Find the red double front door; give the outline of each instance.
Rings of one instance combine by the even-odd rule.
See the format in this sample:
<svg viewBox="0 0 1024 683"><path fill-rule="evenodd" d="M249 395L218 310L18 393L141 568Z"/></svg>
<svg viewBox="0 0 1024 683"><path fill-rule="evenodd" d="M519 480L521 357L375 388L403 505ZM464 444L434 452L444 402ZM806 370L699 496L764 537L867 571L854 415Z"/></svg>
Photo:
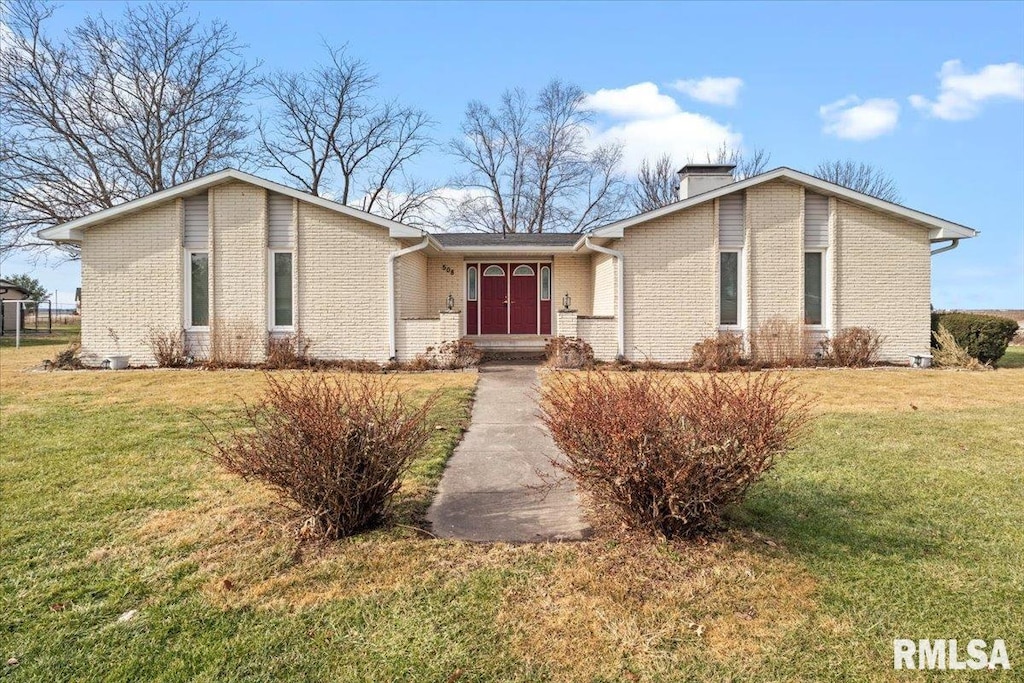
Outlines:
<svg viewBox="0 0 1024 683"><path fill-rule="evenodd" d="M479 305L480 334L542 334L541 315L539 296L538 263L483 263L479 265L480 278Z"/></svg>

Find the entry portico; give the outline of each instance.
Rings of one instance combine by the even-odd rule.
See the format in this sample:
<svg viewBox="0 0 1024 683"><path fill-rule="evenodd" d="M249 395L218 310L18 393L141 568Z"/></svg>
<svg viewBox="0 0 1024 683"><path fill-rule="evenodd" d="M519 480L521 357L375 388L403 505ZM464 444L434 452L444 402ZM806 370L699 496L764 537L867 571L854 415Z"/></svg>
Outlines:
<svg viewBox="0 0 1024 683"><path fill-rule="evenodd" d="M434 334L430 327L437 325L436 339L449 339L455 328L462 337L487 350L530 351L542 349L548 337L575 331L578 317L609 330L607 341L614 343L614 303L613 280L598 283L596 307L594 280L595 257L606 258L586 247L580 234L447 234L431 234L429 246L400 258L396 266L396 293L399 311L396 355L403 358ZM573 331L567 328L571 316ZM613 357L618 349L608 349Z"/></svg>

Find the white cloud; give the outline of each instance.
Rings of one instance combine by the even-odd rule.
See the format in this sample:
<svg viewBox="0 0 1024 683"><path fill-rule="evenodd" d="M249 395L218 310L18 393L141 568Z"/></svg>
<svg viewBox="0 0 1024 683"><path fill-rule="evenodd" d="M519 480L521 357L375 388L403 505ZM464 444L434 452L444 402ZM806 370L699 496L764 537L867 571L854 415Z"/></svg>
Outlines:
<svg viewBox="0 0 1024 683"><path fill-rule="evenodd" d="M584 106L593 111L619 118L645 118L665 116L679 112L679 106L672 97L660 93L657 84L645 82L618 89L601 89L585 97Z"/></svg>
<svg viewBox="0 0 1024 683"><path fill-rule="evenodd" d="M660 92L657 86L651 83L641 83L619 89L603 89L587 96L587 103L596 113L605 115L594 122L590 130L590 144L594 146L616 143L623 144L623 168L632 174L645 157L653 159L667 153L677 163L681 165L691 158L699 162L704 161L708 153L716 153L723 145L728 149L738 149L743 137L727 125L701 114L684 111L673 97Z"/></svg>
<svg viewBox="0 0 1024 683"><path fill-rule="evenodd" d="M993 99L1009 99L1024 100L1024 64L1014 62L988 65L973 73L966 72L960 60L949 60L943 64L938 74L940 81L939 94L936 100L932 101L920 95L913 95L908 99L914 107L938 118L951 121L970 119L979 113L984 102Z"/></svg>
<svg viewBox="0 0 1024 683"><path fill-rule="evenodd" d="M737 102L739 91L743 84L742 79L735 77L706 77L701 79L683 80L678 80L673 83L672 87L694 99L713 104L728 106L734 106Z"/></svg>
<svg viewBox="0 0 1024 683"><path fill-rule="evenodd" d="M895 129L898 122L900 109L899 104L893 99L870 99L862 102L857 96L849 96L830 104L821 106L818 111L824 122L824 133L844 139L860 141L868 140L890 132Z"/></svg>

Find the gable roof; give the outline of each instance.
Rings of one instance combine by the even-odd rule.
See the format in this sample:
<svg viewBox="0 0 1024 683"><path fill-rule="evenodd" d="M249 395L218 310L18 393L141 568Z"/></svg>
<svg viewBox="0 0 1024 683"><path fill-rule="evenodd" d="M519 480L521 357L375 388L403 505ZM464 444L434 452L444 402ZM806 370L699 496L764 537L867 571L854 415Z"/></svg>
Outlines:
<svg viewBox="0 0 1024 683"><path fill-rule="evenodd" d="M980 231L888 201L883 200L801 172L787 167L781 167L671 204L594 229L589 234L594 237L618 238L622 236L624 230L679 211L684 210L729 194L779 179L785 179L813 189L823 194L835 196L860 205L916 222L930 229L930 240L935 241L975 237Z"/></svg>
<svg viewBox="0 0 1024 683"><path fill-rule="evenodd" d="M0 279L0 290L6 292L13 289L18 291L27 296L28 295L28 291L22 287L6 279Z"/></svg>
<svg viewBox="0 0 1024 683"><path fill-rule="evenodd" d="M307 202L335 212L367 222L388 230L391 237L423 237L426 233L419 229L363 211L235 169L225 169L113 207L99 211L63 224L40 230L37 234L39 238L59 242L74 242L81 239L82 231L98 224L151 207L172 199L197 193L217 185L232 181L245 182L271 191Z"/></svg>

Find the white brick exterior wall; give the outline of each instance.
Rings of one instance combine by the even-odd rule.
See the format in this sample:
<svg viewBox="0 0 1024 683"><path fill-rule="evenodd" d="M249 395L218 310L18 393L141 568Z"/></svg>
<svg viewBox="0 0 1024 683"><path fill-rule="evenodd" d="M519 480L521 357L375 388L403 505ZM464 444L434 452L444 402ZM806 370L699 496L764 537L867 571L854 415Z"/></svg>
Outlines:
<svg viewBox="0 0 1024 683"><path fill-rule="evenodd" d="M616 312L617 288L616 282L617 276L617 266L615 262L615 258L607 254L595 253L592 257L593 299L591 310L593 315L606 316L613 316Z"/></svg>
<svg viewBox="0 0 1024 683"><path fill-rule="evenodd" d="M182 219L179 199L87 230L82 241L82 354L87 364L98 365L107 355L128 354L132 365L155 364L148 342L149 330L172 331L181 329L183 312L183 278Z"/></svg>
<svg viewBox="0 0 1024 683"><path fill-rule="evenodd" d="M456 310L465 310L465 263L461 256L449 256L441 258L433 257L429 259L426 275L428 286L428 294L425 315L435 316L441 311L445 310L447 297L450 292L454 296ZM446 268L453 272L447 272Z"/></svg>
<svg viewBox="0 0 1024 683"><path fill-rule="evenodd" d="M211 254L211 338L221 334L240 335L253 339L254 346L250 362L261 362L265 356L268 321L268 299L267 198L265 189L245 183L235 182L211 188L209 192L209 216L212 247Z"/></svg>
<svg viewBox="0 0 1024 683"><path fill-rule="evenodd" d="M837 259L834 297L836 301L836 328L858 326L871 327L886 339L880 354L884 360L907 362L910 353L928 353L930 345L930 246L927 229L842 201L837 201L836 224Z"/></svg>
<svg viewBox="0 0 1024 683"><path fill-rule="evenodd" d="M407 254L398 258L395 263L395 275L396 309L399 318L409 318L426 317L437 313L428 305L428 259L422 251Z"/></svg>
<svg viewBox="0 0 1024 683"><path fill-rule="evenodd" d="M572 299L571 307L578 311L580 315L589 315L592 310L592 287L591 259L588 253L578 255L557 255L553 258L552 269L552 289L551 296L553 313L562 308L562 301L564 296L567 292Z"/></svg>
<svg viewBox="0 0 1024 683"><path fill-rule="evenodd" d="M184 323L184 267L182 200L177 199L86 230L82 242L83 354L93 364L114 353L129 354L133 365L154 363L148 343L150 330L179 331ZM415 242L390 238L383 228L303 201L295 202L296 323L312 342L311 354L319 358L388 360L387 258L393 252ZM826 321L833 330L855 325L873 328L887 339L881 354L886 360L905 361L908 354L927 351L929 343L930 247L926 227L831 198L828 258L826 262ZM718 330L718 252L715 201L654 219L632 228L608 246L625 253L625 353L630 359L688 360L693 345ZM265 335L268 315L267 200L264 189L239 181L210 188L211 323L250 325ZM783 181L776 181L747 190L744 303L750 329L772 317L803 320L803 187ZM476 258L457 256L430 257L416 251L396 261L398 358L407 359L465 331L465 263L545 260L510 254ZM613 316L617 297L615 260L607 255L585 253L553 256L552 308L555 334L572 332L590 342L599 358L611 360L616 354L616 328ZM566 291L580 317L573 323L558 314ZM449 292L455 296L457 313L441 315Z"/></svg>
<svg viewBox="0 0 1024 683"><path fill-rule="evenodd" d="M403 247L402 243L389 237L387 231L369 223L300 201L298 213L299 251L297 260L299 291L299 312L302 329L311 341L311 355L326 359L362 359L385 362L389 355L388 327L387 258L390 253Z"/></svg>
<svg viewBox="0 0 1024 683"><path fill-rule="evenodd" d="M439 318L429 319L424 318L412 319L401 319L396 322L396 356L399 361L410 361L420 354L424 354L429 347L437 348L441 340L441 326Z"/></svg>
<svg viewBox="0 0 1024 683"><path fill-rule="evenodd" d="M758 326L770 318L779 317L795 324L803 324L803 187L781 181L776 181L748 189L746 207L747 234L745 254L747 261L746 307L750 330L757 330ZM713 291L718 292L717 282Z"/></svg>
<svg viewBox="0 0 1024 683"><path fill-rule="evenodd" d="M578 336L586 341L592 346L596 360L613 361L617 354L617 330L614 318L606 317L578 317L577 322Z"/></svg>
<svg viewBox="0 0 1024 683"><path fill-rule="evenodd" d="M624 237L611 243L608 247L624 252L625 263L625 356L637 360L679 361L688 359L694 344L717 331L716 308L717 284L715 263L718 257L715 246L717 229L715 224L713 202L651 220L645 225L627 229Z"/></svg>

